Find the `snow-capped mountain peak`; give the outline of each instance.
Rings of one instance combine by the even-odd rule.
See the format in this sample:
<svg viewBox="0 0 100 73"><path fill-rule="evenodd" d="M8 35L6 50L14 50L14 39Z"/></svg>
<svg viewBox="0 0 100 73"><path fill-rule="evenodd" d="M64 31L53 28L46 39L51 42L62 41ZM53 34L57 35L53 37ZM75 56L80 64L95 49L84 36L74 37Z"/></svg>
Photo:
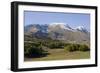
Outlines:
<svg viewBox="0 0 100 73"><path fill-rule="evenodd" d="M86 28L82 26L79 26L75 29L82 32L88 32Z"/></svg>
<svg viewBox="0 0 100 73"><path fill-rule="evenodd" d="M75 29L83 30L85 28L83 26L79 26Z"/></svg>
<svg viewBox="0 0 100 73"><path fill-rule="evenodd" d="M79 32L89 33L85 27L83 26L79 26L75 28L73 28L67 24L65 23L52 23L50 24L35 24L29 25L25 27L25 31L30 31L35 33L36 32L40 32L41 31L43 33L48 33L52 31L60 31L58 32L64 31L68 31L66 30L74 32L80 31Z"/></svg>
<svg viewBox="0 0 100 73"><path fill-rule="evenodd" d="M53 23L49 24L49 27L53 27L51 28L55 27L53 28L58 27L62 29L69 30L73 30L68 24L64 23Z"/></svg>
<svg viewBox="0 0 100 73"><path fill-rule="evenodd" d="M65 23L52 23L48 25L54 27L58 26L62 28L65 28Z"/></svg>

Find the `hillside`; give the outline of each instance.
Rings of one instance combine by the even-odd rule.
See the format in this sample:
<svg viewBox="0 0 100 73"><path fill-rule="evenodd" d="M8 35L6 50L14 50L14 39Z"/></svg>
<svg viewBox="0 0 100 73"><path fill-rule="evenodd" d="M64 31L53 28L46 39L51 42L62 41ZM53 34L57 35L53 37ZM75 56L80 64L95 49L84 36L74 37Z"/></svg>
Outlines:
<svg viewBox="0 0 100 73"><path fill-rule="evenodd" d="M43 25L37 24L36 24L25 26L24 31L25 31L24 36L25 34L25 37L31 36L31 39L33 37L34 38L45 39L49 38L53 40L59 40L64 42L68 42L81 43L85 43L89 45L90 37L89 38L90 34L86 29L82 27L78 27L74 29L69 26L68 24L60 23L53 23L51 24L43 24L45 25L41 24Z"/></svg>

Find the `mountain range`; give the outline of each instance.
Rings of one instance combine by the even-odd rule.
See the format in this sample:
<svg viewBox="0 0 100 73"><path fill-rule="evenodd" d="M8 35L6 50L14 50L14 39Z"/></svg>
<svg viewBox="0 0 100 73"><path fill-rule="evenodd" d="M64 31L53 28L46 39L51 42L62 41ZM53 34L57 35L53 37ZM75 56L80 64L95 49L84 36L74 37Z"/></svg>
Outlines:
<svg viewBox="0 0 100 73"><path fill-rule="evenodd" d="M25 37L30 36L28 35L33 35L31 36L37 38L42 39L51 38L53 40L59 40L67 42L74 42L81 43L86 42L84 43L89 43L90 39L90 33L91 32L87 31L87 29L82 26L79 26L75 28L73 28L67 24L63 23L52 23L50 24L31 24L24 27L24 33Z"/></svg>

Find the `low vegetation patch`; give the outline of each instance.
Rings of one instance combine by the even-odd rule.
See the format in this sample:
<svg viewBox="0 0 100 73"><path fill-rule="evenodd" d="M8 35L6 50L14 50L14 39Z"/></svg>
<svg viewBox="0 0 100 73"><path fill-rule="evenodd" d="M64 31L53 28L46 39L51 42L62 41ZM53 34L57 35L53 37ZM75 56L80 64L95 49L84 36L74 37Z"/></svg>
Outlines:
<svg viewBox="0 0 100 73"><path fill-rule="evenodd" d="M89 51L90 50L88 46L84 44L70 44L64 47L65 51L69 52L80 51Z"/></svg>
<svg viewBox="0 0 100 73"><path fill-rule="evenodd" d="M55 49L63 49L65 53L66 52L69 52L80 51L84 52L82 51L88 51L91 49L85 44L81 44L71 43L67 43L56 40L46 39L48 40L35 39L32 41L28 41L24 42L24 56L27 57L34 57L32 58L37 57L42 57L48 55L48 54L51 49L53 50L53 49L57 50ZM48 50L46 49L49 49L49 52Z"/></svg>
<svg viewBox="0 0 100 73"><path fill-rule="evenodd" d="M38 57L45 56L46 55L46 51L44 51L41 44L33 43L29 44L25 43L24 46L25 44L24 49L24 55L27 57Z"/></svg>

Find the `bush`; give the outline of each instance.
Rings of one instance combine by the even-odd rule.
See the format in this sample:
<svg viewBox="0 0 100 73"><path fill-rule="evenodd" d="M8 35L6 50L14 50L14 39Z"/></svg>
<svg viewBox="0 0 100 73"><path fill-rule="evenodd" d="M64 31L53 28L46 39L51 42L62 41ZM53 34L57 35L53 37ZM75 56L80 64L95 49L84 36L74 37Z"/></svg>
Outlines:
<svg viewBox="0 0 100 73"><path fill-rule="evenodd" d="M47 43L46 47L50 48L51 49L63 48L64 46L64 44L63 43L58 41L59 42L53 42Z"/></svg>
<svg viewBox="0 0 100 73"><path fill-rule="evenodd" d="M89 51L90 50L88 46L84 44L82 45L80 45L79 50L80 51Z"/></svg>
<svg viewBox="0 0 100 73"><path fill-rule="evenodd" d="M64 48L65 50L70 52L77 51L78 51L79 45L80 44L70 44L68 45Z"/></svg>
<svg viewBox="0 0 100 73"><path fill-rule="evenodd" d="M28 50L33 47L32 46L32 45L28 43L24 43L24 53L25 55L28 54Z"/></svg>
<svg viewBox="0 0 100 73"><path fill-rule="evenodd" d="M45 52L42 48L42 44L34 43L25 43L24 46L24 55L28 57L36 57L40 56Z"/></svg>
<svg viewBox="0 0 100 73"><path fill-rule="evenodd" d="M75 44L70 44L64 47L65 50L70 52L79 51L89 51L90 50L88 46L87 45Z"/></svg>
<svg viewBox="0 0 100 73"><path fill-rule="evenodd" d="M64 51L73 52L74 51L73 47L70 45L68 47L67 45L64 49L66 50Z"/></svg>
<svg viewBox="0 0 100 73"><path fill-rule="evenodd" d="M43 54L43 52L41 48L37 48L33 47L34 48L31 48L28 50L28 54L27 55L31 57L35 57L39 56Z"/></svg>

